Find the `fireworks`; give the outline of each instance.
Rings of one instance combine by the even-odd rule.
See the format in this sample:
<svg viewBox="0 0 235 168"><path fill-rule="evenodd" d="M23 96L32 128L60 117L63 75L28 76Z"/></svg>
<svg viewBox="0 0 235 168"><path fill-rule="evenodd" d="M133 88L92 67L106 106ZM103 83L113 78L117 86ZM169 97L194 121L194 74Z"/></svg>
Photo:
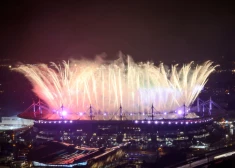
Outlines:
<svg viewBox="0 0 235 168"><path fill-rule="evenodd" d="M116 113L121 105L124 111L129 112L137 112L141 115L143 113L147 113L153 104L155 110L163 114L174 111L185 104L188 108L192 104L199 94L207 81L209 75L214 71L216 66L212 66L212 62L208 61L200 65L194 65L193 62L182 66L172 65L170 69L161 64L157 66L150 62L142 63L135 63L129 55L126 59L120 58L112 62L81 60L71 60L67 62L63 61L62 64L51 63L49 66L45 64L28 65L21 65L14 69L23 73L32 84L34 93L42 100L46 103L51 110L60 110L62 106L68 113L78 114L86 112L90 105L94 108L97 113L101 113L109 115Z"/></svg>

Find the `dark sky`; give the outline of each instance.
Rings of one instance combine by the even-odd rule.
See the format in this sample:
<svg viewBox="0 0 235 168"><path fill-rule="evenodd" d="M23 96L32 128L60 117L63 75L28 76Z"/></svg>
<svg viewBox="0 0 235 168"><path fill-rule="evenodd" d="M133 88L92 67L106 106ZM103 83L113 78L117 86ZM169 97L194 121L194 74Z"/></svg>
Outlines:
<svg viewBox="0 0 235 168"><path fill-rule="evenodd" d="M67 59L70 57L76 58L82 55L91 58L95 55L104 52L108 54L108 58L113 59L116 53L120 50L127 54L132 55L135 60L140 61L152 60L157 61L169 61L174 60L178 61L201 60L217 60L223 56L227 59L235 59L235 16L232 4L208 3L204 1L158 1L158 3L150 1L130 1L124 0L110 1L102 0L98 1L78 0L77 1L71 0L8 0L0 2L1 26L0 30L1 36L0 58L16 58L21 61L26 60L46 60Z"/></svg>

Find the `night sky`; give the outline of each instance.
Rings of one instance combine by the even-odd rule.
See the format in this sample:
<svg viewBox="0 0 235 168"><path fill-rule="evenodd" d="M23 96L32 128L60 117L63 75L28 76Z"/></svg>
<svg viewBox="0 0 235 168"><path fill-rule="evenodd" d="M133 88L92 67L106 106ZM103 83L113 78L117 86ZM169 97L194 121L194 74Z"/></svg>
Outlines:
<svg viewBox="0 0 235 168"><path fill-rule="evenodd" d="M171 61L175 60L177 62L195 60L217 60L223 56L226 59L233 59L235 52L235 14L231 4L208 3L197 1L163 1L158 3L150 1L120 1L105 0L97 1L79 0L75 1L71 0L66 1L52 0L8 0L0 2L1 27L0 28L1 37L0 58L13 58L22 61L26 60L45 61L54 61L58 59L78 58L81 56L92 58L97 54L107 52L109 60L116 58L116 54L120 49L123 53L132 55L135 61L145 61L149 60L158 61Z"/></svg>

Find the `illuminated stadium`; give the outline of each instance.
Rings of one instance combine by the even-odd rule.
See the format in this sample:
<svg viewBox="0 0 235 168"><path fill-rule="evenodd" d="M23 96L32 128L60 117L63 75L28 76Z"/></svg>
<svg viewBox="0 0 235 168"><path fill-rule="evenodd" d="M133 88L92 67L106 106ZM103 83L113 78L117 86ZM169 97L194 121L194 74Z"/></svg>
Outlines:
<svg viewBox="0 0 235 168"><path fill-rule="evenodd" d="M203 88L209 75L214 71L216 66L212 66L212 62L208 61L200 65L196 65L192 62L181 67L177 65L172 65L170 69L162 64L156 66L150 62L142 63L135 63L129 55L125 60L121 55L119 59L112 61L105 61L99 58L94 61L84 60L71 60L67 62L64 61L60 64L51 63L50 65L42 64L31 65L29 64L18 66L15 70L23 73L32 84L34 93L38 96L41 101L35 103L28 109L19 115L19 117L39 120L133 120L141 120L153 118L157 120L162 119L166 119L199 118L196 114L190 111L190 107L197 97Z"/></svg>
<svg viewBox="0 0 235 168"><path fill-rule="evenodd" d="M211 116L201 116L197 114L198 110L192 106L207 81L208 77L215 69L212 62L208 61L200 65L196 65L192 62L181 66L177 65L173 65L169 68L161 64L157 66L150 62L142 63L135 63L131 57L121 57L114 61L106 61L98 58L94 61L84 60L72 60L59 64L51 63L50 65L42 64L36 64L32 65L26 64L20 65L14 69L23 74L31 83L33 87L33 92L41 99L37 102L35 102L27 109L18 115L22 118L35 120L34 125L35 136L38 141L44 141L53 140L71 143L78 145L88 145L92 147L111 147L116 146L122 142L132 142L139 147L145 144L153 143L157 142L157 146L162 145L190 145L192 139L195 139L208 136L207 126L210 126L213 120Z"/></svg>

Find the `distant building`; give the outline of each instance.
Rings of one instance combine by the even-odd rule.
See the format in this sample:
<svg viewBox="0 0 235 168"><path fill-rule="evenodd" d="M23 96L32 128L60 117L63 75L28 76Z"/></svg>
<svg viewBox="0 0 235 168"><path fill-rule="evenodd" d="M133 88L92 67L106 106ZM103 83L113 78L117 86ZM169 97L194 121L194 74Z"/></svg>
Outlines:
<svg viewBox="0 0 235 168"><path fill-rule="evenodd" d="M129 143L122 144L119 146L111 148L98 148L82 147L76 146L72 144L65 143L54 141L48 141L48 142L44 144L34 148L29 152L28 156L28 160L32 161L33 165L33 166L40 167L87 167L91 168L102 167L106 167L116 166L121 162L118 160L123 158L125 154L123 150Z"/></svg>
<svg viewBox="0 0 235 168"><path fill-rule="evenodd" d="M11 116L13 117L2 117L1 119L0 126L0 130L13 130L23 128L28 126L32 126L34 123L34 121L33 120L25 119L20 118L16 116Z"/></svg>

